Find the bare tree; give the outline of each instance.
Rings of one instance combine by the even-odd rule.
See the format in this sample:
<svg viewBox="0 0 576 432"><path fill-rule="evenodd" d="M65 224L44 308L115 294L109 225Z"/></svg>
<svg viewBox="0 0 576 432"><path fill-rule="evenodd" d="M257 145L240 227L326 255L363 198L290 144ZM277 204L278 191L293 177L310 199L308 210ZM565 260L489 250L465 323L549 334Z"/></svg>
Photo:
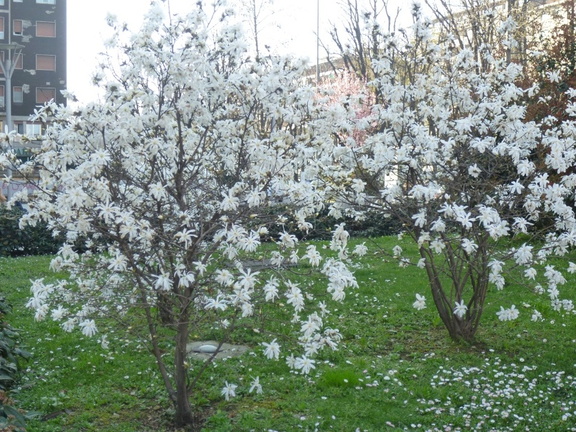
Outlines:
<svg viewBox="0 0 576 432"><path fill-rule="evenodd" d="M482 58L481 51L489 47L494 47L506 40L504 54L508 63L514 61L526 66L528 52L538 41L536 35L540 35L541 27L541 17L544 9L539 7L539 3L529 0L508 0L504 2L496 0L461 0L459 5L455 7L447 0L430 1L426 0L426 4L432 12L435 18L435 27L440 39L451 40L460 50L465 48L472 50L477 61Z"/></svg>
<svg viewBox="0 0 576 432"><path fill-rule="evenodd" d="M256 58L260 58L261 54L261 42L260 38L263 28L265 28L267 23L269 23L271 18L274 14L274 10L272 7L275 0L242 0L242 14L248 26L252 40L253 39ZM266 44L264 48L269 48Z"/></svg>
<svg viewBox="0 0 576 432"><path fill-rule="evenodd" d="M352 72L365 82L372 79L375 75L372 65L371 58L375 58L381 49L383 42L383 35L390 34L396 31L399 9L391 12L387 0L369 0L364 8L357 0L346 0L341 3L344 16L343 27L333 22L329 32L331 41L336 45L336 56L342 60L342 65L348 72ZM332 59L328 47L324 45L327 55L328 61L336 72L338 71L337 62Z"/></svg>

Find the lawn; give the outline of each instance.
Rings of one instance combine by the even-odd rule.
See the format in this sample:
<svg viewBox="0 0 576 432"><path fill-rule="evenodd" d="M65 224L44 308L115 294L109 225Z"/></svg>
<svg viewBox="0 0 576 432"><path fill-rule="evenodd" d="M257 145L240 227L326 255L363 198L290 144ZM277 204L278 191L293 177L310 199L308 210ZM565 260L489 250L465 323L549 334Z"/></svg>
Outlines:
<svg viewBox="0 0 576 432"><path fill-rule="evenodd" d="M414 267L401 268L378 249L371 248L368 257L355 266L360 288L349 293L343 303L330 306L332 319L345 337L338 351L321 353L311 374L306 376L293 373L283 361L266 361L258 344L257 328L244 330L235 342L248 344L252 349L242 356L216 362L203 377L203 392L192 398L205 419L204 431L519 431L576 431L576 314L552 312L545 295L537 295L520 284L510 284L503 290L489 292L482 324L474 345L452 343L435 313L423 272ZM22 343L34 356L25 364L21 382L12 395L21 407L35 413L28 430L41 432L56 431L171 431L171 407L138 324L112 328L107 350L98 343L98 337L89 340L78 333L66 333L51 321L35 322L32 312L25 308L31 279L65 277L48 271L50 257L28 257L14 259L0 258L0 277L3 293L14 306L9 322L21 331ZM515 304L521 312L517 321L500 322L495 314L501 306ZM221 390L225 382L237 384L237 395L229 401L224 400ZM421 312L412 308L416 293L427 295L428 307ZM259 376L263 394L249 393L250 381ZM378 238L379 246L390 251L396 243L396 238ZM544 320L537 322L530 321L534 305L542 309ZM576 300L573 280L563 288L563 295ZM200 364L191 359L191 368ZM195 336L209 338L209 333ZM273 317L266 319L275 326Z"/></svg>

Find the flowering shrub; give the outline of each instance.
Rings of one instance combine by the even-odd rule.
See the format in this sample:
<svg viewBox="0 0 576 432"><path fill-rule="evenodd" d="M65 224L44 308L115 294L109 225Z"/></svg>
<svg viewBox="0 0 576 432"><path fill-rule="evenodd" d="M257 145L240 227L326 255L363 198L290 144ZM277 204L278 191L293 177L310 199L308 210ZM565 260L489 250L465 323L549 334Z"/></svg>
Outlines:
<svg viewBox="0 0 576 432"><path fill-rule="evenodd" d="M345 264L348 235L341 225L335 229L327 258L313 246L301 251L297 237L284 229L288 215L305 231L311 227L306 218L321 209L322 199L309 180L308 163L310 131L306 126L314 91L299 84L302 67L282 58L249 59L240 29L229 23L229 11L219 7L213 12L222 18L214 23L200 5L188 17L172 17L170 26L163 22L160 6L153 7L140 33L131 36L111 19L117 31L110 43L111 52L121 57L119 69L107 75L110 59L94 80L105 89L105 101L74 110L50 105L39 111L38 119L51 122L40 152L32 163L40 168L39 192L33 198L25 193L15 197L28 202L31 210L20 219L23 226L46 222L51 230L62 234L66 241L52 262L52 269L69 271L71 281L34 281L28 306L34 310L37 318L57 320L67 332L78 328L86 337L100 335L99 319L114 317L123 322L142 319L149 331L149 342L167 391L176 407L176 422L181 425L195 423L189 398L205 368L189 368L187 346L192 332L209 328L228 340L236 329L251 325L253 316L268 304L287 309L300 352L290 353L289 342L263 344L263 354L272 359L286 358L289 366L306 374L315 367L313 357L321 348L335 349L342 336L330 324L324 298L342 301L347 289L357 284ZM327 293L317 299L305 286L277 269L302 261L327 279ZM228 381L221 393L227 399L234 397L238 385ZM271 244L262 245L274 226L279 233ZM173 359L167 360L163 350L174 340ZM286 209L286 215L269 213L280 202ZM253 262L267 262L264 270L255 269ZM250 388L260 391L258 380Z"/></svg>
<svg viewBox="0 0 576 432"><path fill-rule="evenodd" d="M370 115L357 121L355 109L328 108L324 120L329 126L318 125L317 130L331 131L344 124L370 132L360 145L349 140L345 143L324 137L325 147L318 152L320 171L319 179L333 198L332 216L348 215L360 218L369 210L400 221L419 249L418 259L406 257L399 246L392 252L402 266L417 265L427 273L433 301L452 339L471 341L476 333L490 285L499 290L505 287L507 270L521 271L534 288L539 282L549 294L552 305L564 305L559 288L567 281L563 275L573 268L568 264L550 264L549 257L565 255L576 243L576 217L572 202L576 189L576 175L570 171L576 159L574 150L576 131L573 121L525 121L526 99L535 89L524 90L517 84L522 76L522 67L506 60L498 46L481 48L479 58L466 48L458 49L449 42L435 42L430 22L421 18L419 8L415 5L413 33L400 40L391 35L380 35L382 49L372 61L376 77L370 85L380 96ZM513 306L500 310L499 319L510 320L518 317L518 310ZM513 23L505 20L499 29L501 39L505 40ZM417 297L414 307L421 310L426 304L423 297ZM576 91L566 90L572 108Z"/></svg>

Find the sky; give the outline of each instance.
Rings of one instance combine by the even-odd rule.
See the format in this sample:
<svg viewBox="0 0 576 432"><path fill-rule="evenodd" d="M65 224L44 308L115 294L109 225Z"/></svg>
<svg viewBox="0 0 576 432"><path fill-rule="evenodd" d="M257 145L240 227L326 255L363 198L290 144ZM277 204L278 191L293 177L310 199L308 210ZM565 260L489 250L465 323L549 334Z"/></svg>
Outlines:
<svg viewBox="0 0 576 432"><path fill-rule="evenodd" d="M109 33L105 18L110 13L116 15L120 22L125 22L133 29L137 29L149 7L150 0L99 0L95 1L79 0L67 0L68 59L68 89L75 94L82 104L97 98L97 93L91 82L91 77L96 67L99 53L104 50L104 41ZM310 64L316 64L316 54L317 0L272 0L274 11L270 16L264 16L263 25L263 42L276 46L283 54L294 54L310 59ZM318 0L320 7L320 35L325 38L330 23L338 21L340 12L339 0ZM169 0L172 13L185 12L195 5L196 0ZM243 2L240 0L228 0L229 5L238 6Z"/></svg>

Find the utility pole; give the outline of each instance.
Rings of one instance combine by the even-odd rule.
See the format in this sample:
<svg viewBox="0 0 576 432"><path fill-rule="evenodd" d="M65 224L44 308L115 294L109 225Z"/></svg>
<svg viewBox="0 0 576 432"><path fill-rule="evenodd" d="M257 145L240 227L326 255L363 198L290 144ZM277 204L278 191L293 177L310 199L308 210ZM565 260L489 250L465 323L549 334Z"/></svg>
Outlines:
<svg viewBox="0 0 576 432"><path fill-rule="evenodd" d="M320 49L320 38L319 34L320 26L320 0L317 0L317 26L316 31L317 35L316 52L316 85L319 86L320 82L320 57L319 53Z"/></svg>
<svg viewBox="0 0 576 432"><path fill-rule="evenodd" d="M0 51L5 52L4 60L0 62L0 68L5 77L5 82L4 101L6 117L5 120L5 128L8 133L13 130L12 113L12 76L18 60L24 46L16 43L10 43L6 44L0 44Z"/></svg>

